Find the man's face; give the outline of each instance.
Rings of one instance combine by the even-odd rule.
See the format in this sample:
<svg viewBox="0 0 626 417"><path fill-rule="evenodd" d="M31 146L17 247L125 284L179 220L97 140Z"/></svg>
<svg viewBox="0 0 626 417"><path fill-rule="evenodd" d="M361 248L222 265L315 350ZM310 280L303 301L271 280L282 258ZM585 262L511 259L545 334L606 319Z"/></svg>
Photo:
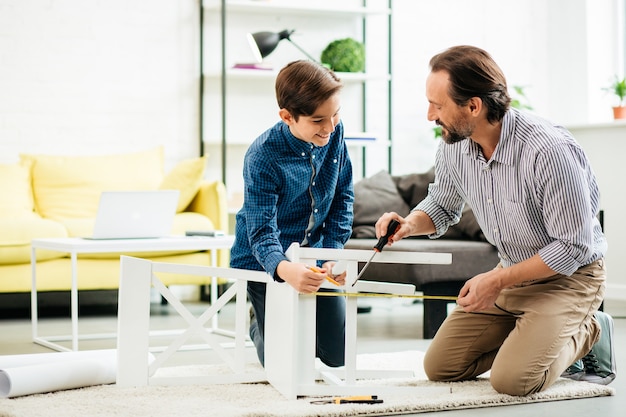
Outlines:
<svg viewBox="0 0 626 417"><path fill-rule="evenodd" d="M459 106L452 100L448 94L449 81L447 72L443 71L439 71L430 73L427 79L426 86L426 93L429 104L427 118L442 127L442 139L449 144L455 143L470 137L474 130L474 126L468 113L464 111L465 106Z"/></svg>
<svg viewBox="0 0 626 417"><path fill-rule="evenodd" d="M288 113L282 117L284 121L288 124L291 132L297 138L320 147L327 145L334 130L340 119L339 113L340 103L339 94L335 94L319 106L312 116L300 116L297 121ZM287 112L283 108L281 111Z"/></svg>

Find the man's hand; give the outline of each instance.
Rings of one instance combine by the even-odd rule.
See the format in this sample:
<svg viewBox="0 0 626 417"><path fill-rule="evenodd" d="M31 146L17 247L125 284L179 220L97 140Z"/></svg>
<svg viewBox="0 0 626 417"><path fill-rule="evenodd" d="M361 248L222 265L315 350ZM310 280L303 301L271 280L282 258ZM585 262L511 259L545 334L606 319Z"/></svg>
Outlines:
<svg viewBox="0 0 626 417"><path fill-rule="evenodd" d="M457 300L457 304L462 307L465 312L478 312L486 310L494 306L496 300L502 289L501 281L499 274L501 270L494 269L490 271L477 275L467 281L461 289Z"/></svg>
<svg viewBox="0 0 626 417"><path fill-rule="evenodd" d="M394 219L400 223L400 227L388 241L388 246L406 237L417 235L423 235L430 234L435 232L435 227L429 216L420 210L412 212L404 218L394 212L385 213L380 217L376 223L376 237L379 238L386 234L389 223Z"/></svg>
<svg viewBox="0 0 626 417"><path fill-rule="evenodd" d="M490 271L475 276L466 282L461 289L456 303L467 312L476 312L483 311L494 306L497 299L502 289L507 288L525 281L541 279L552 276L557 273L546 265L538 254L521 262L506 268L497 267Z"/></svg>
<svg viewBox="0 0 626 417"><path fill-rule="evenodd" d="M400 226L393 236L390 237L387 244L389 246L393 244L393 242L401 240L404 237L409 235L409 229L406 220L396 213L394 212L389 212L383 214L377 221L375 225L376 229L376 239L386 235L389 224L392 220L397 220L400 224Z"/></svg>

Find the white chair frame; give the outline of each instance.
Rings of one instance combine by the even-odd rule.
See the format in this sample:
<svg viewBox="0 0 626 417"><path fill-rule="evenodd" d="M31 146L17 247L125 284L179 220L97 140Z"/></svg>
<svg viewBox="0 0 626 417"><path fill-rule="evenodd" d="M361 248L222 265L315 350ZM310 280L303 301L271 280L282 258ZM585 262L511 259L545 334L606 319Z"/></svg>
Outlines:
<svg viewBox="0 0 626 417"><path fill-rule="evenodd" d="M386 378L408 376L406 372L359 370L356 365L357 349L357 297L346 297L345 366L338 370L316 364L315 354L316 304L315 296L297 293L287 284L270 281L267 285L265 335L265 368L268 381L289 400L302 396L335 395L362 395L371 394L372 387L357 383L358 379ZM288 258L292 261L315 265L317 260L339 260L347 261L347 274L345 291L349 293L368 292L395 294L415 294L414 285L359 281L352 286L358 274L358 263L369 260L373 252L368 250L326 249L301 247L294 243L287 251ZM451 254L384 251L374 257L373 262L389 263L446 264L451 263ZM399 387L379 387L375 389L379 394L387 390L398 391ZM324 287L338 289L333 284L325 283ZM322 379L326 384L317 383Z"/></svg>
<svg viewBox="0 0 626 417"><path fill-rule="evenodd" d="M155 262L122 255L118 308L118 358L116 383L121 386L172 385L194 383L237 383L266 381L265 371L246 372L247 322L248 313L247 304L247 281L267 282L268 275L264 272L228 268ZM216 351L225 364L230 368L232 374L192 377L157 377L153 376L159 367L195 335L200 335L209 347ZM235 283L208 308L197 319L158 278L157 272L170 272L230 279ZM150 351L150 289L152 285L187 322L189 327L180 332L178 336L148 364L145 359ZM203 326L216 315L233 297L236 297L236 310L234 338L234 346L231 353L213 336L214 330Z"/></svg>
<svg viewBox="0 0 626 417"><path fill-rule="evenodd" d="M265 272L216 267L160 263L122 255L119 295L118 330L118 356L117 385L123 386L170 385L194 383L236 383L268 381L286 398L294 399L299 396L371 394L372 386L356 383L360 379L384 378L409 376L406 372L357 369L357 296L346 296L345 366L335 370L315 361L316 304L314 295L298 293L286 283L274 282ZM343 288L347 293L369 292L391 294L415 294L414 285L361 281L352 286L358 274L358 263L368 261L373 253L368 250L353 250L308 248L293 244L286 253L290 260L315 265L317 260L326 259L346 261L347 283ZM162 364L195 334L200 334L209 347L215 350L233 373L210 376L164 378L152 376ZM196 319L158 278L157 272L173 272L231 279L235 283ZM247 281L267 282L265 336L265 370L256 372L246 372L245 350L248 330ZM149 364L145 360L150 350L150 286L155 287L187 322L189 326ZM214 338L211 329L204 326L225 304L236 295L234 345L231 355ZM450 264L452 259L450 253L435 253L383 251L374 257L373 262L427 264ZM376 386L376 393L397 392L403 387ZM420 396L443 392L441 388L420 390ZM337 289L333 284L325 283L324 287Z"/></svg>

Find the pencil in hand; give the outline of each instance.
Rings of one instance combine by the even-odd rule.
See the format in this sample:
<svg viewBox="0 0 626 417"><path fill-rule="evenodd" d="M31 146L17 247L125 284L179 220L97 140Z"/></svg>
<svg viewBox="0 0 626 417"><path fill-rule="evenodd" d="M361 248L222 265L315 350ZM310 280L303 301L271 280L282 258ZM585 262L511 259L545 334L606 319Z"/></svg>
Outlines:
<svg viewBox="0 0 626 417"><path fill-rule="evenodd" d="M341 286L341 284L340 284L331 277L328 275L325 276L328 281L337 286ZM309 267L310 270L316 273L322 273L322 271L316 267L310 266L312 267Z"/></svg>

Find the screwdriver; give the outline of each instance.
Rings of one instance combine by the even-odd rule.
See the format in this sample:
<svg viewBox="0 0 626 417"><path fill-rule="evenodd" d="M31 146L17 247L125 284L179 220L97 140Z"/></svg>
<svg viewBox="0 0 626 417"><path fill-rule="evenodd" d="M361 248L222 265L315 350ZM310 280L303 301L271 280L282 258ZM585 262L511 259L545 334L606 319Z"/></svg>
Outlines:
<svg viewBox="0 0 626 417"><path fill-rule="evenodd" d="M377 253L382 251L387 244L390 238L397 232L400 227L400 224L397 220L393 219L388 225L386 234L380 238L377 244L373 248L374 252L370 258L361 270L352 285L353 287L359 279L370 264Z"/></svg>

